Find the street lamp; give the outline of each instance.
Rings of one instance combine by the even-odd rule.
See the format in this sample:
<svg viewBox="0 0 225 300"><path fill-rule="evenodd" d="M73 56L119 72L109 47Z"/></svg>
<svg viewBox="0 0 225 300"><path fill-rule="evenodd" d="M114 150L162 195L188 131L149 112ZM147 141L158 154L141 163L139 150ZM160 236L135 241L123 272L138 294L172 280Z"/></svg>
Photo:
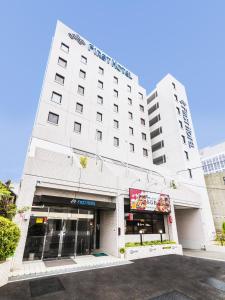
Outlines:
<svg viewBox="0 0 225 300"><path fill-rule="evenodd" d="M161 244L163 240L162 236L163 232L161 228L159 231L161 242Z"/></svg>
<svg viewBox="0 0 225 300"><path fill-rule="evenodd" d="M143 234L143 230L139 230L140 237L140 241L141 247L143 245L142 234Z"/></svg>

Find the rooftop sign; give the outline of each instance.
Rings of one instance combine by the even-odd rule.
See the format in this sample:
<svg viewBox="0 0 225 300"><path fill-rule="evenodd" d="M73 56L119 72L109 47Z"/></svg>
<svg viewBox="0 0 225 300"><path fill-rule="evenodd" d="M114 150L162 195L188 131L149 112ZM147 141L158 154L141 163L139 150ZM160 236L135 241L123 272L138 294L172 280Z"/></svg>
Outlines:
<svg viewBox="0 0 225 300"><path fill-rule="evenodd" d="M128 70L120 64L115 60L107 55L99 49L92 44L88 42L88 45L78 34L72 33L68 33L69 37L77 41L79 45L84 46L86 46L88 50L89 51L94 52L92 53L101 59L101 60L110 65L118 71L120 72L130 79L132 79L132 77L130 71Z"/></svg>

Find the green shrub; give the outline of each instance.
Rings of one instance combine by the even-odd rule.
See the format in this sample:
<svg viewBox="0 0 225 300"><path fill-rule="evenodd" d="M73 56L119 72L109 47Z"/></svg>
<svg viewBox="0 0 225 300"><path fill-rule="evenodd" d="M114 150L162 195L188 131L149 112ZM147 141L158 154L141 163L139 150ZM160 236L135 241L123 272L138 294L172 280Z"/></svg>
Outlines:
<svg viewBox="0 0 225 300"><path fill-rule="evenodd" d="M16 224L10 220L0 216L0 261L4 261L5 260L14 254L16 248L20 237L20 230Z"/></svg>
<svg viewBox="0 0 225 300"><path fill-rule="evenodd" d="M125 252L125 248L120 248L119 252L121 253L119 254L124 254Z"/></svg>
<svg viewBox="0 0 225 300"><path fill-rule="evenodd" d="M176 242L174 241L167 240L163 240L162 242L159 240L155 240L151 241L147 241L143 242L142 246L151 246L156 245L171 244L176 244ZM141 246L140 242L127 242L125 245L125 247L134 247Z"/></svg>
<svg viewBox="0 0 225 300"><path fill-rule="evenodd" d="M225 233L225 222L223 222L222 225L222 231L224 235Z"/></svg>
<svg viewBox="0 0 225 300"><path fill-rule="evenodd" d="M215 241L219 242L221 245L222 246L224 246L225 242L225 233L218 233L217 232Z"/></svg>

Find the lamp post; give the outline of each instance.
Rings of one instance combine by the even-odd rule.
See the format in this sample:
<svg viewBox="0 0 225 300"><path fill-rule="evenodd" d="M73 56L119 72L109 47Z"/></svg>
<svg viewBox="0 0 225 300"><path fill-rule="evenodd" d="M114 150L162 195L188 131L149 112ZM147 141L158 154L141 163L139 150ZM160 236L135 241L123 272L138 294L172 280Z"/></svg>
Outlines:
<svg viewBox="0 0 225 300"><path fill-rule="evenodd" d="M143 241L142 237L143 231L141 230L139 231L140 237L140 241L141 247L143 245Z"/></svg>
<svg viewBox="0 0 225 300"><path fill-rule="evenodd" d="M161 243L162 243L163 239L162 236L163 232L161 228L159 231Z"/></svg>

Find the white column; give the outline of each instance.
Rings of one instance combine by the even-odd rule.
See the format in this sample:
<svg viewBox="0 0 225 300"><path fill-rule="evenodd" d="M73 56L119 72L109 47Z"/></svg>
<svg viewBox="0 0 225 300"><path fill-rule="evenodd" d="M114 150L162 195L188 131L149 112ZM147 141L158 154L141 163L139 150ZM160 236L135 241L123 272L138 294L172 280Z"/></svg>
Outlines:
<svg viewBox="0 0 225 300"><path fill-rule="evenodd" d="M22 264L23 257L24 251L27 235L28 228L30 215L30 211L29 210L26 214L26 219L21 218L19 215L16 216L15 221L18 225L19 226L21 231L21 235L12 263L13 269L17 269L21 268ZM25 175L22 181L21 188L19 192L19 193L16 204L17 204L17 208L22 208L20 207L28 206L31 208L33 201L35 191L36 187L36 182L37 178L35 177L27 176Z"/></svg>

